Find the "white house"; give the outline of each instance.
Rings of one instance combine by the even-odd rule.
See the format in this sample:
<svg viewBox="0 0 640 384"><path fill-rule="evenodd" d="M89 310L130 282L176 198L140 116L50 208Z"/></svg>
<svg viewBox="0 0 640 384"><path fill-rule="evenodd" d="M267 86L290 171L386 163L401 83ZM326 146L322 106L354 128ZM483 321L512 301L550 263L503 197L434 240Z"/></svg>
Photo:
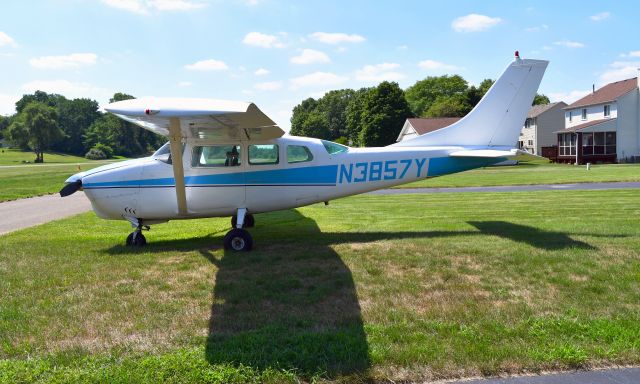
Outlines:
<svg viewBox="0 0 640 384"><path fill-rule="evenodd" d="M640 161L640 98L639 91L640 77L637 77L608 84L564 108L565 112L565 129L557 131L558 155L558 161L582 164L589 162L605 162Z"/></svg>
<svg viewBox="0 0 640 384"><path fill-rule="evenodd" d="M525 121L519 140L519 147L535 155L541 155L541 148L545 146L552 146L556 144L557 140L556 132L564 128L564 112L563 108L568 105L563 102L557 102L548 104L532 106Z"/></svg>

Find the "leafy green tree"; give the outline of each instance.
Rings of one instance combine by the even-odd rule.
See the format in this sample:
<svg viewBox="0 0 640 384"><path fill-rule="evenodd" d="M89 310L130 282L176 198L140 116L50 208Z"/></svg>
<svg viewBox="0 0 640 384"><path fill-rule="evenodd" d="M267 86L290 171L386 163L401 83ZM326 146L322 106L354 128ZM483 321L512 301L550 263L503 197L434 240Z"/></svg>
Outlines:
<svg viewBox="0 0 640 384"><path fill-rule="evenodd" d="M436 100L423 115L425 117L463 117L473 108L469 105L467 95L461 94L456 94L451 96L437 98Z"/></svg>
<svg viewBox="0 0 640 384"><path fill-rule="evenodd" d="M9 128L12 139L17 141L26 139L29 146L34 152L36 156L35 162L40 163L44 162L43 152L47 149L54 143L64 137L64 133L59 127L57 121L57 114L56 109L41 102L31 102L22 108L15 120Z"/></svg>
<svg viewBox="0 0 640 384"><path fill-rule="evenodd" d="M325 115L330 133L329 139L333 140L346 135L346 110L350 101L354 96L356 92L351 89L342 89L327 92L318 102L317 110L318 110Z"/></svg>
<svg viewBox="0 0 640 384"><path fill-rule="evenodd" d="M328 140L332 139L328 120L325 114L320 111L316 110L308 114L307 118L302 125L302 130L305 136Z"/></svg>
<svg viewBox="0 0 640 384"><path fill-rule="evenodd" d="M361 115L361 121L362 127L360 133L360 143L365 146L385 146L394 143L397 137L399 131L408 117L412 116L411 110L408 104L403 91L396 82L390 82L386 81L381 83L370 92L364 100L363 111Z"/></svg>
<svg viewBox="0 0 640 384"><path fill-rule="evenodd" d="M416 116L423 116L424 114L439 97L450 97L456 94L465 94L468 89L468 82L458 75L449 76L450 75L431 77L418 81L406 90L405 95L413 113Z"/></svg>
<svg viewBox="0 0 640 384"><path fill-rule="evenodd" d="M20 100L16 102L16 111L19 113L29 104L33 102L39 102L47 105L51 107L57 107L62 101L67 99L63 96L58 94L49 94L43 91L37 90L31 95L28 94L23 96Z"/></svg>
<svg viewBox="0 0 640 384"><path fill-rule="evenodd" d="M56 150L81 156L86 152L86 148L83 144L83 137L89 127L101 116L98 103L94 100L83 98L70 100L66 99L61 100L57 106L59 127L65 132L65 137L53 147Z"/></svg>
<svg viewBox="0 0 640 384"><path fill-rule="evenodd" d="M291 129L290 134L300 136L305 136L304 127L303 129L304 123L307 119L310 113L316 110L318 106L318 101L313 98L307 98L301 102L301 103L294 107L293 112L291 119Z"/></svg>
<svg viewBox="0 0 640 384"><path fill-rule="evenodd" d="M358 146L364 145L360 141L360 132L362 128L362 116L364 109L365 100L368 96L368 94L375 88L362 88L354 92L354 96L350 100L345 111L345 115L346 132L348 139L351 143L351 145Z"/></svg>
<svg viewBox="0 0 640 384"><path fill-rule="evenodd" d="M546 95L542 94L536 94L536 96L534 98L532 106L533 105L540 105L549 104L550 102L549 98Z"/></svg>

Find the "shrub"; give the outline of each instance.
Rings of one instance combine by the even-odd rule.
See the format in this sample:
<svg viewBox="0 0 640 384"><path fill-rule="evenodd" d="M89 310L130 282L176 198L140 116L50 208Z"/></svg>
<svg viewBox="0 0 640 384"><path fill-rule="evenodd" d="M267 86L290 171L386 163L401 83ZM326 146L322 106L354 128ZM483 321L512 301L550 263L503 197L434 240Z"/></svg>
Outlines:
<svg viewBox="0 0 640 384"><path fill-rule="evenodd" d="M94 147L94 148L91 149L86 153L85 158L92 160L102 160L107 158L104 152L101 150Z"/></svg>
<svg viewBox="0 0 640 384"><path fill-rule="evenodd" d="M102 151L106 158L112 158L114 153L113 149L109 146L101 143L96 143L93 147L92 149L96 149Z"/></svg>

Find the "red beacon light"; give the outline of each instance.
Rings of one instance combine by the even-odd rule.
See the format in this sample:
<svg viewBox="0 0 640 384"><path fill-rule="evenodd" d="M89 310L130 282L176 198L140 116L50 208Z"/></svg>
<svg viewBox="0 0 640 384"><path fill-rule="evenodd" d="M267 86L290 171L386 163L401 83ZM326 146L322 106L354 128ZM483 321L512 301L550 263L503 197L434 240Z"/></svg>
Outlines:
<svg viewBox="0 0 640 384"><path fill-rule="evenodd" d="M520 59L519 51L517 49L515 52L515 57L516 59Z"/></svg>

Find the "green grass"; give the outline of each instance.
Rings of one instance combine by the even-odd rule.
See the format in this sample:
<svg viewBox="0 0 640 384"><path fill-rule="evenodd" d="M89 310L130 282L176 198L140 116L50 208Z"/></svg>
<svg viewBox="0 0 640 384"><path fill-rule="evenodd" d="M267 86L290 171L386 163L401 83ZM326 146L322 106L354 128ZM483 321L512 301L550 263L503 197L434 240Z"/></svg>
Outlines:
<svg viewBox="0 0 640 384"><path fill-rule="evenodd" d="M229 226L227 218L172 222L154 227L146 235L150 246L132 250L121 245L130 229L128 223L101 221L91 213L0 236L0 373L0 382L287 382L323 380L420 380L640 363L640 201L637 190L567 191L383 196L359 196L295 210L256 215L255 251L244 254L226 253L219 247Z"/></svg>
<svg viewBox="0 0 640 384"><path fill-rule="evenodd" d="M401 188L440 187L460 187L483 186L514 185L552 184L598 182L633 181L640 181L640 164L610 164L592 165L590 170L586 171L586 166L577 166L565 164L535 163L522 163L516 166L505 166L481 168L465 172L433 178L399 186Z"/></svg>
<svg viewBox="0 0 640 384"><path fill-rule="evenodd" d="M25 151L17 149L0 148L0 165L20 165L26 163L33 163L36 155L31 151ZM54 163L67 163L88 162L88 160L82 157L72 155L56 153L50 153L48 152L44 154L45 164Z"/></svg>

